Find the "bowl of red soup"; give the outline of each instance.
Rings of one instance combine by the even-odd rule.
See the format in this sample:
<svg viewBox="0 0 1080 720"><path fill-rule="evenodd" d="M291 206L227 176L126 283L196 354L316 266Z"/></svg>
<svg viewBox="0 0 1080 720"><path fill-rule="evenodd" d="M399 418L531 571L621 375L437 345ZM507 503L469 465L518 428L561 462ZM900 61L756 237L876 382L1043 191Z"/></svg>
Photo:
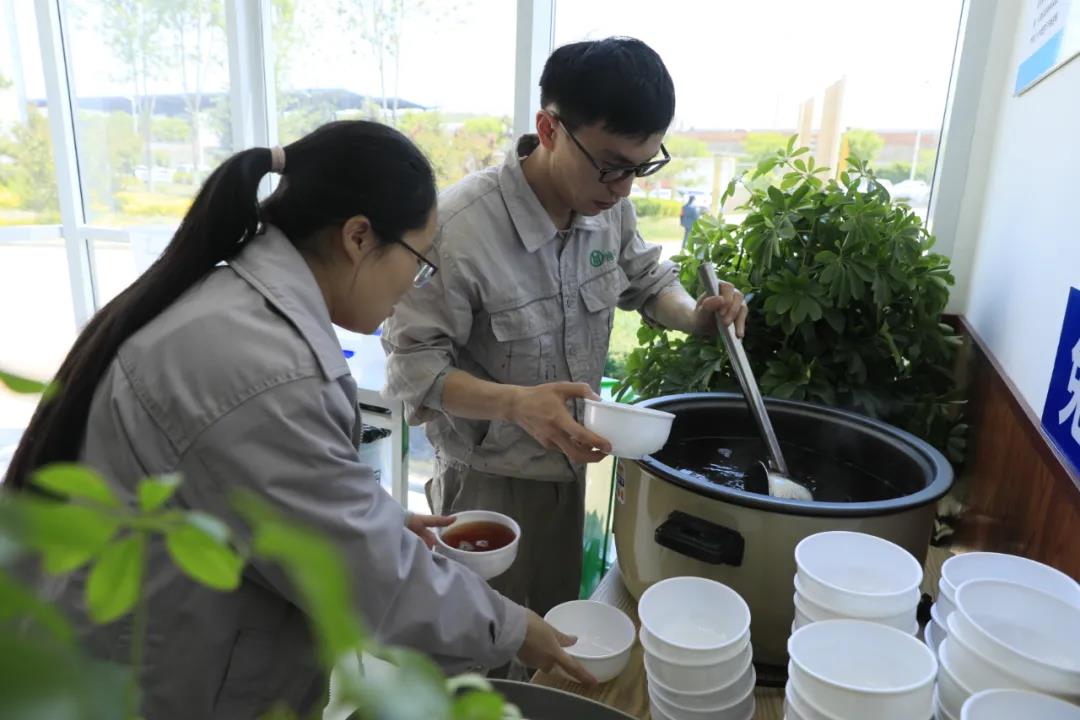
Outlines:
<svg viewBox="0 0 1080 720"><path fill-rule="evenodd" d="M471 510L454 514L454 523L438 531L436 551L470 568L485 580L496 577L510 568L516 557L520 535L520 527L512 518L496 512L481 510Z"/></svg>

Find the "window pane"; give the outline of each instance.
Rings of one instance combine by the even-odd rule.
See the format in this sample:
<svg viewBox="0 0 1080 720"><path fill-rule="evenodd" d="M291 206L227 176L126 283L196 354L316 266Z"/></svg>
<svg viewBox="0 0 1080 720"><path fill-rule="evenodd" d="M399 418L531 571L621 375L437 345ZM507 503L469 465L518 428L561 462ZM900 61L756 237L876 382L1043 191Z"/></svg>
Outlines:
<svg viewBox="0 0 1080 720"><path fill-rule="evenodd" d="M111 227L173 226L184 214L199 184L214 166L233 151L229 120L229 81L223 0L186 0L181 2L76 0L65 3L65 29L69 38L72 67L78 161L88 224Z"/></svg>
<svg viewBox="0 0 1080 720"><path fill-rule="evenodd" d="M907 2L768 0L741 3L670 0L659 18L656 3L643 0L593 0L589 2L561 2L556 5L555 45L617 35L639 37L661 55L674 81L677 99L675 119L665 142L674 160L657 175L637 181L632 191L643 238L662 245L664 258L679 251L686 231L679 221L683 205L693 196L694 207L715 213L720 195L733 176L779 148L799 128L803 110L812 101L809 143L816 153L823 138L822 119L826 90L843 79L837 147L868 159L878 175L890 181L894 198L905 200L925 219L955 46L962 0L914 0ZM636 346L637 315L617 314L606 372L620 377L629 352ZM737 208L746 197L737 193L724 208L728 221L742 220Z"/></svg>
<svg viewBox="0 0 1080 720"><path fill-rule="evenodd" d="M850 151L869 158L880 176L893 182L895 193L925 215L945 104L962 0L915 0L903 3L838 0L828 3L776 0L748 3L700 3L693 0L674 0L664 5L664 15L678 21L657 23L656 4L639 0L596 0L586 3L558 3L556 18L556 44L624 34L642 39L660 53L673 77L677 95L677 110L668 145L676 161L653 182L639 184L639 197L685 200L691 194L698 195L699 205L712 206L730 175L768 153L797 131L804 101L813 100L810 145L822 140L821 119L826 89L843 79L839 130ZM675 243L684 234L676 216L664 216L663 208L644 223L653 240Z"/></svg>
<svg viewBox="0 0 1080 720"><path fill-rule="evenodd" d="M59 222L59 205L50 131L48 120L35 14L31 3L0 2L0 226L43 223L54 224Z"/></svg>
<svg viewBox="0 0 1080 720"><path fill-rule="evenodd" d="M0 369L43 380L52 378L75 336L74 312L71 299L66 250L55 225L59 220L58 196L36 21L32 3L0 1ZM37 397L14 394L0 387L0 472L1 476L37 403Z"/></svg>
<svg viewBox="0 0 1080 720"><path fill-rule="evenodd" d="M452 4L433 0L300 0L273 4L273 38L275 46L279 139L284 145L330 120L350 118L376 119L397 126L426 151L435 166L441 188L456 181L469 172L499 162L510 135L512 111L516 4L502 0L463 0Z"/></svg>

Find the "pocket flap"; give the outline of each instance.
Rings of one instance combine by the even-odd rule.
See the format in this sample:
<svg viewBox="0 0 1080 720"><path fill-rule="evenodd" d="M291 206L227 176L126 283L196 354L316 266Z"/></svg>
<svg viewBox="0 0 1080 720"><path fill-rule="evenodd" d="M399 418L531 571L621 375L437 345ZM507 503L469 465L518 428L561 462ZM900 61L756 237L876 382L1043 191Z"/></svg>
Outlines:
<svg viewBox="0 0 1080 720"><path fill-rule="evenodd" d="M494 336L499 342L507 342L535 337L553 331L562 321L562 314L558 296L533 301L523 306L497 312L491 314L491 325Z"/></svg>
<svg viewBox="0 0 1080 720"><path fill-rule="evenodd" d="M610 271L587 281L580 286L580 292L584 303L589 312L595 313L608 308L614 307L622 293L629 285L629 281L621 268L615 267Z"/></svg>

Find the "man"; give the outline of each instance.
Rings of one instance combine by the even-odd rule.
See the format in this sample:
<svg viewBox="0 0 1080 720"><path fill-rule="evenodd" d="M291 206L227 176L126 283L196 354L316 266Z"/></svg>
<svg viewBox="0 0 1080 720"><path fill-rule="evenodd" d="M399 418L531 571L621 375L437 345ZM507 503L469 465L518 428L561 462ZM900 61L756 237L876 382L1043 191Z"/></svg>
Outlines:
<svg viewBox="0 0 1080 720"><path fill-rule="evenodd" d="M680 212L680 224L684 230L681 249L685 251L689 236L696 221L702 211L698 208L694 206L695 196L690 193Z"/></svg>
<svg viewBox="0 0 1080 720"><path fill-rule="evenodd" d="M602 459L610 444L582 427L583 398L595 398L604 366L615 308L640 311L647 322L690 332L715 333L714 312L742 332L747 312L740 293L725 282L720 295L695 302L678 283L676 268L641 239L629 195L634 178L657 172L670 158L661 141L674 115L674 85L658 54L636 39L614 38L562 46L547 60L540 82L542 110L535 115L536 134L522 137L504 165L473 173L440 197L439 232L429 261L439 269L427 286L413 291L396 308L383 334L388 360L388 394L403 399L410 423L424 423L436 453L435 477L428 485L428 499L435 513L448 514L467 509L490 509L515 517L523 530L515 565L491 585L542 615L552 606L577 597L581 573L585 464Z"/></svg>

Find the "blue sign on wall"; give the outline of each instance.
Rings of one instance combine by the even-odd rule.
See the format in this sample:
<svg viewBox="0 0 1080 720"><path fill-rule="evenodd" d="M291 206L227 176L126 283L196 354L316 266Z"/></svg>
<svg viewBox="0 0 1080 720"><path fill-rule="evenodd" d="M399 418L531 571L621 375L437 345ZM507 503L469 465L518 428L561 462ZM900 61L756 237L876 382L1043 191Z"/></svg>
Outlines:
<svg viewBox="0 0 1080 720"><path fill-rule="evenodd" d="M1071 287L1061 335L1042 417L1042 424L1045 430L1072 464L1076 472L1080 473L1080 290Z"/></svg>

